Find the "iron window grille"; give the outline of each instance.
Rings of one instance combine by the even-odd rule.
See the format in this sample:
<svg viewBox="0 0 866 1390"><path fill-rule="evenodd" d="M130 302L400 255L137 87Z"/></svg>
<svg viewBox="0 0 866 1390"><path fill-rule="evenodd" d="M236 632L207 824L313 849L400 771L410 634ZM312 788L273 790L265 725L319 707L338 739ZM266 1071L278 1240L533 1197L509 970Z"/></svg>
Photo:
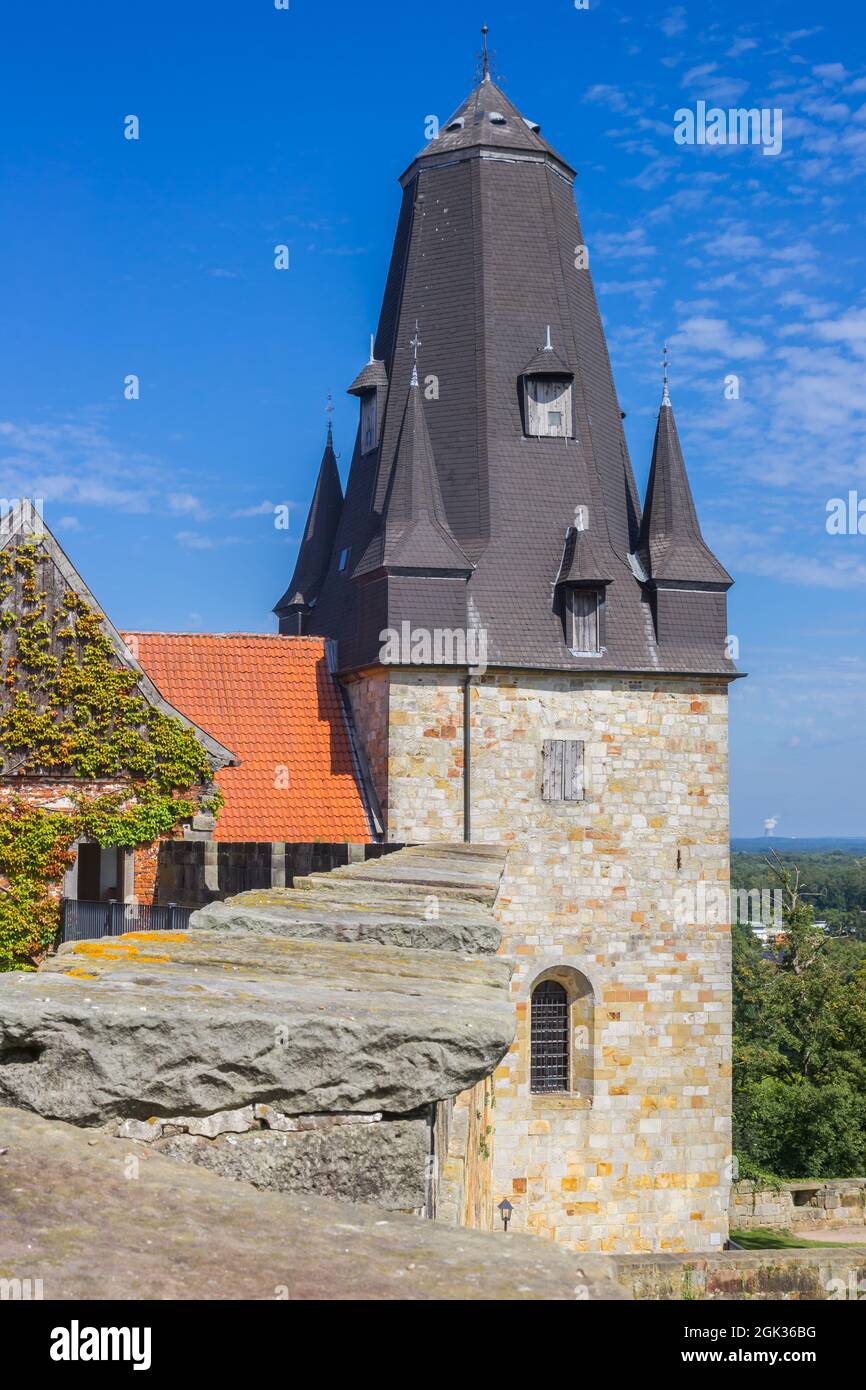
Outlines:
<svg viewBox="0 0 866 1390"><path fill-rule="evenodd" d="M531 1012L531 1092L538 1093L567 1092L569 1088L569 1011L567 991L552 979L539 984L533 992Z"/></svg>

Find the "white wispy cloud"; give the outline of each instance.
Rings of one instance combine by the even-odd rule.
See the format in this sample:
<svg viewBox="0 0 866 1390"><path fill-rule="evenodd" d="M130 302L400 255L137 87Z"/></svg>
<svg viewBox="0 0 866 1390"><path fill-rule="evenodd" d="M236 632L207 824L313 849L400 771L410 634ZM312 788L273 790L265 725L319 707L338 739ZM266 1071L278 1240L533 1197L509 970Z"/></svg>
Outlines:
<svg viewBox="0 0 866 1390"><path fill-rule="evenodd" d="M684 320L672 340L672 347L682 354L699 354L705 357L719 357L733 364L738 359L752 360L764 356L766 349L765 342L753 335L736 331L725 319L703 315L695 315Z"/></svg>
<svg viewBox="0 0 866 1390"><path fill-rule="evenodd" d="M623 112L629 110L630 104L626 94L618 87L606 84L595 84L589 88L585 94L585 99L590 102L602 105L614 111Z"/></svg>
<svg viewBox="0 0 866 1390"><path fill-rule="evenodd" d="M176 533L175 538L178 543L187 548L198 550L208 550L229 545L241 544L239 537L231 536L221 536L186 530Z"/></svg>
<svg viewBox="0 0 866 1390"><path fill-rule="evenodd" d="M660 22L659 26L664 34L669 37L674 37L686 30L686 9L682 6L676 6L668 11Z"/></svg>

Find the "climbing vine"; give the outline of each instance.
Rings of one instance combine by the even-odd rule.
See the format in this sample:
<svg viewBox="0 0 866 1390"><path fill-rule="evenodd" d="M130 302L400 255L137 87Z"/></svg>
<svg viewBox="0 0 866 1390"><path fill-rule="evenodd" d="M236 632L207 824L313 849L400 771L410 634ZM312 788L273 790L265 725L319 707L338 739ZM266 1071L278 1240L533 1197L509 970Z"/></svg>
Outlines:
<svg viewBox="0 0 866 1390"><path fill-rule="evenodd" d="M77 592L67 588L52 602L39 580L48 555L33 541L0 551L0 633L4 654L0 692L0 742L6 775L49 775L63 781L122 780L130 785L93 798L76 791L68 812L36 808L14 794L0 805L0 970L27 968L54 941L59 923L58 881L74 859L74 841L87 838L107 847L132 848L168 834L202 808L217 813L223 801L220 792L205 799L200 789L211 782L211 770L204 748L188 726L151 705L137 690L138 672L120 663L98 617Z"/></svg>

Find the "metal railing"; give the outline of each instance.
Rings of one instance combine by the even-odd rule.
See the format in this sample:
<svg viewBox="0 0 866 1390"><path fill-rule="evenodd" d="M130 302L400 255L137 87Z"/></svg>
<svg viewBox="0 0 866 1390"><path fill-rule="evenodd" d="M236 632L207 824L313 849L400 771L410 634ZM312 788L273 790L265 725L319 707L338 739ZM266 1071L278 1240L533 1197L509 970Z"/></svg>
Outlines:
<svg viewBox="0 0 866 1390"><path fill-rule="evenodd" d="M116 902L95 902L64 898L62 902L62 917L61 940L65 942L94 939L138 931L167 931L188 930L190 915L196 909L175 904L157 905Z"/></svg>

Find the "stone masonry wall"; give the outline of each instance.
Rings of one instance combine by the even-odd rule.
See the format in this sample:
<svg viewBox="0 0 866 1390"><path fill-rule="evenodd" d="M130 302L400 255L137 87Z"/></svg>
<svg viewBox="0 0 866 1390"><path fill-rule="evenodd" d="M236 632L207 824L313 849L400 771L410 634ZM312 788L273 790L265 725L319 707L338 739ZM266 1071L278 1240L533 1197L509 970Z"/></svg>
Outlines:
<svg viewBox="0 0 866 1390"><path fill-rule="evenodd" d="M503 952L518 959L512 987L518 1015L517 1040L497 1073L494 1204L506 1197L514 1204L513 1229L533 1231L581 1251L641 1252L718 1250L726 1240L730 1134L730 939L727 924L697 922L688 904L699 882L728 891L727 696L725 682L489 672L472 687L472 839L512 845L496 909L504 930ZM412 842L460 838L462 831L463 764L462 687L455 672L391 670L388 715L388 839ZM573 1037L572 1093L543 1096L529 1093L530 992L539 977L554 975L569 991ZM542 744L548 738L572 738L584 741L585 799L576 803L545 803L541 793Z"/></svg>
<svg viewBox="0 0 866 1390"><path fill-rule="evenodd" d="M379 671L363 674L347 683L346 688L350 699L356 730L365 752L374 786L387 826L388 766L388 735L389 681L387 673ZM385 834L386 842L392 837Z"/></svg>
<svg viewBox="0 0 866 1390"><path fill-rule="evenodd" d="M776 1188L761 1189L748 1180L733 1184L729 1214L731 1227L743 1230L765 1228L782 1230L829 1229L851 1225L863 1225L866 1220L866 1179L829 1180L785 1182Z"/></svg>
<svg viewBox="0 0 866 1390"><path fill-rule="evenodd" d="M440 1102L437 1108L437 1150L439 1154L435 1215L438 1220L475 1229L494 1230L493 1185L494 1110L493 1105L494 1080L490 1075L451 1101Z"/></svg>

